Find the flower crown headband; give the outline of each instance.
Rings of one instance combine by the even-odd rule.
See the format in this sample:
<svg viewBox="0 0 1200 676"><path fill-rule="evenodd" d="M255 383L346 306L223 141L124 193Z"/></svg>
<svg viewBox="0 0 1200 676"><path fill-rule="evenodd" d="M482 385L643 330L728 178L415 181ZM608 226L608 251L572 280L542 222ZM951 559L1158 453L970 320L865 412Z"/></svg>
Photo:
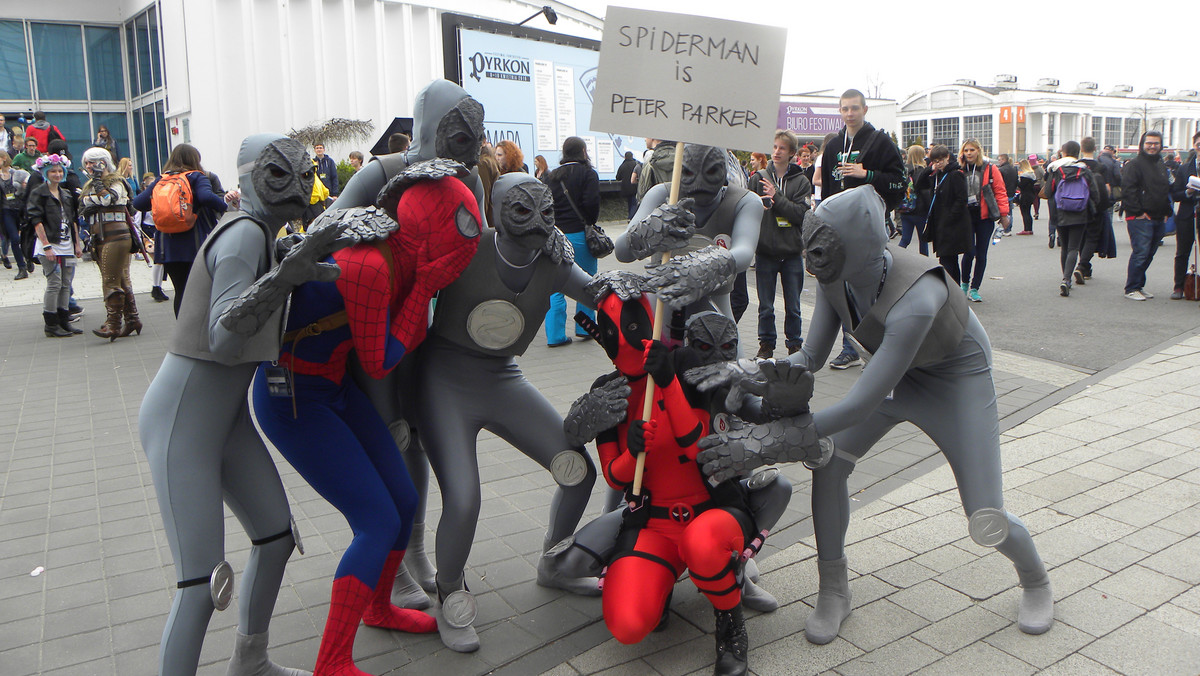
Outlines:
<svg viewBox="0 0 1200 676"><path fill-rule="evenodd" d="M34 167L40 172L49 165L57 164L61 166L65 169L70 167L71 163L69 159L64 155L57 154L39 156L35 161Z"/></svg>

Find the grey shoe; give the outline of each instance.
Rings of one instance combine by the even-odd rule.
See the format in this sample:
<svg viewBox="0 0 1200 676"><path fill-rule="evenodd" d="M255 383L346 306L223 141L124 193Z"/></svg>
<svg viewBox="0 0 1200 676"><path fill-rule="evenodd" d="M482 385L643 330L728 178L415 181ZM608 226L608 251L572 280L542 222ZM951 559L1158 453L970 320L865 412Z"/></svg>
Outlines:
<svg viewBox="0 0 1200 676"><path fill-rule="evenodd" d="M830 561L817 560L819 579L819 590L816 606L805 622L805 636L810 643L822 645L832 642L837 636L841 625L852 610L852 597L848 584L848 573L847 560L844 556L838 560Z"/></svg>
<svg viewBox="0 0 1200 676"><path fill-rule="evenodd" d="M401 562L396 574L391 595L391 600L394 605L401 608L416 610L424 610L433 605L428 595L411 575L405 563Z"/></svg>
<svg viewBox="0 0 1200 676"><path fill-rule="evenodd" d="M267 654L268 636L267 632L257 634L247 635L237 629L234 651L227 668L227 676L312 676L311 672L284 667L271 662Z"/></svg>
<svg viewBox="0 0 1200 676"><path fill-rule="evenodd" d="M741 595L741 602L747 608L760 612L772 612L779 608L779 602L774 596L755 583L747 575L743 581Z"/></svg>
<svg viewBox="0 0 1200 676"><path fill-rule="evenodd" d="M1085 284L1085 277L1082 271L1078 268L1073 271L1073 277L1076 284L1083 285Z"/></svg>
<svg viewBox="0 0 1200 676"><path fill-rule="evenodd" d="M454 651L465 653L477 651L480 646L477 632L472 625L477 615L477 607L473 596L465 587L464 581L460 578L457 584L449 586L438 585L438 594L440 603L434 614L437 621L438 631L444 645Z"/></svg>
<svg viewBox="0 0 1200 676"><path fill-rule="evenodd" d="M1023 589L1018 611L1018 628L1024 633L1034 635L1043 634L1051 628L1054 622L1054 606L1053 595L1044 565L1039 565L1039 569L1032 571L1024 571L1016 569Z"/></svg>
<svg viewBox="0 0 1200 676"><path fill-rule="evenodd" d="M830 362L830 369L843 370L853 366L859 366L864 363L859 355L843 352L836 358Z"/></svg>

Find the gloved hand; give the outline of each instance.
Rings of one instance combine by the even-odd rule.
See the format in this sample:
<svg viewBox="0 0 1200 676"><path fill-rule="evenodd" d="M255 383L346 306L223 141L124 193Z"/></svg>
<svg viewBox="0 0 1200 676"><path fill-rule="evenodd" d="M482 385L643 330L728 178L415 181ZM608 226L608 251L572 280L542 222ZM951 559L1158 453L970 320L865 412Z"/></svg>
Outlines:
<svg viewBox="0 0 1200 676"><path fill-rule="evenodd" d="M736 261L729 250L713 245L683 255L675 256L665 263L653 260L645 266L650 277L647 283L665 305L673 309L684 308L714 292L737 274Z"/></svg>
<svg viewBox="0 0 1200 676"><path fill-rule="evenodd" d="M598 305L610 293L615 293L620 300L625 301L640 297L647 290L645 276L622 270L613 270L600 273L594 277L592 281L585 285L585 291L592 295Z"/></svg>
<svg viewBox="0 0 1200 676"><path fill-rule="evenodd" d="M675 379L675 372L669 350L661 341L647 341L643 340L645 370L653 379L657 388L666 388Z"/></svg>
<svg viewBox="0 0 1200 676"><path fill-rule="evenodd" d="M646 441L645 428L649 422L638 420L630 423L627 433L626 448L628 453L635 459L646 451Z"/></svg>
<svg viewBox="0 0 1200 676"><path fill-rule="evenodd" d="M631 390L625 377L619 376L597 386L577 399L564 419L564 430L569 444L574 447L581 446L595 439L600 431L612 428L627 418L628 400Z"/></svg>
<svg viewBox="0 0 1200 676"><path fill-rule="evenodd" d="M665 253L682 248L687 244L695 230L694 199L685 198L673 205L664 204L657 207L643 220L630 223L625 236L628 247L637 259L643 259L655 254Z"/></svg>

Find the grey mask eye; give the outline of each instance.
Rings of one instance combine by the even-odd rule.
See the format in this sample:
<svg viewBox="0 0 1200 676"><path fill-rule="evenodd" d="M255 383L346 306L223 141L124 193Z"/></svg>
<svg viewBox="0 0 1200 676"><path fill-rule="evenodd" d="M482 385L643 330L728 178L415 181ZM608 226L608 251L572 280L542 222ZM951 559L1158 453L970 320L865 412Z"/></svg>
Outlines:
<svg viewBox="0 0 1200 676"><path fill-rule="evenodd" d="M480 232L480 226L478 221L465 205L460 205L457 210L455 218L456 226L460 234L468 238L474 238L479 236Z"/></svg>

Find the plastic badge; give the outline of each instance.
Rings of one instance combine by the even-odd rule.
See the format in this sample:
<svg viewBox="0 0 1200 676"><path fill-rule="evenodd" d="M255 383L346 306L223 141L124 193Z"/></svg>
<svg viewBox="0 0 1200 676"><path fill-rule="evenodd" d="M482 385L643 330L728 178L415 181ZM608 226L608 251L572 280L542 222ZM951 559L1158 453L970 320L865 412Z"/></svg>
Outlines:
<svg viewBox="0 0 1200 676"><path fill-rule="evenodd" d="M280 366L271 366L265 368L265 374L269 396L274 397L293 397L293 391L291 375L288 369Z"/></svg>

